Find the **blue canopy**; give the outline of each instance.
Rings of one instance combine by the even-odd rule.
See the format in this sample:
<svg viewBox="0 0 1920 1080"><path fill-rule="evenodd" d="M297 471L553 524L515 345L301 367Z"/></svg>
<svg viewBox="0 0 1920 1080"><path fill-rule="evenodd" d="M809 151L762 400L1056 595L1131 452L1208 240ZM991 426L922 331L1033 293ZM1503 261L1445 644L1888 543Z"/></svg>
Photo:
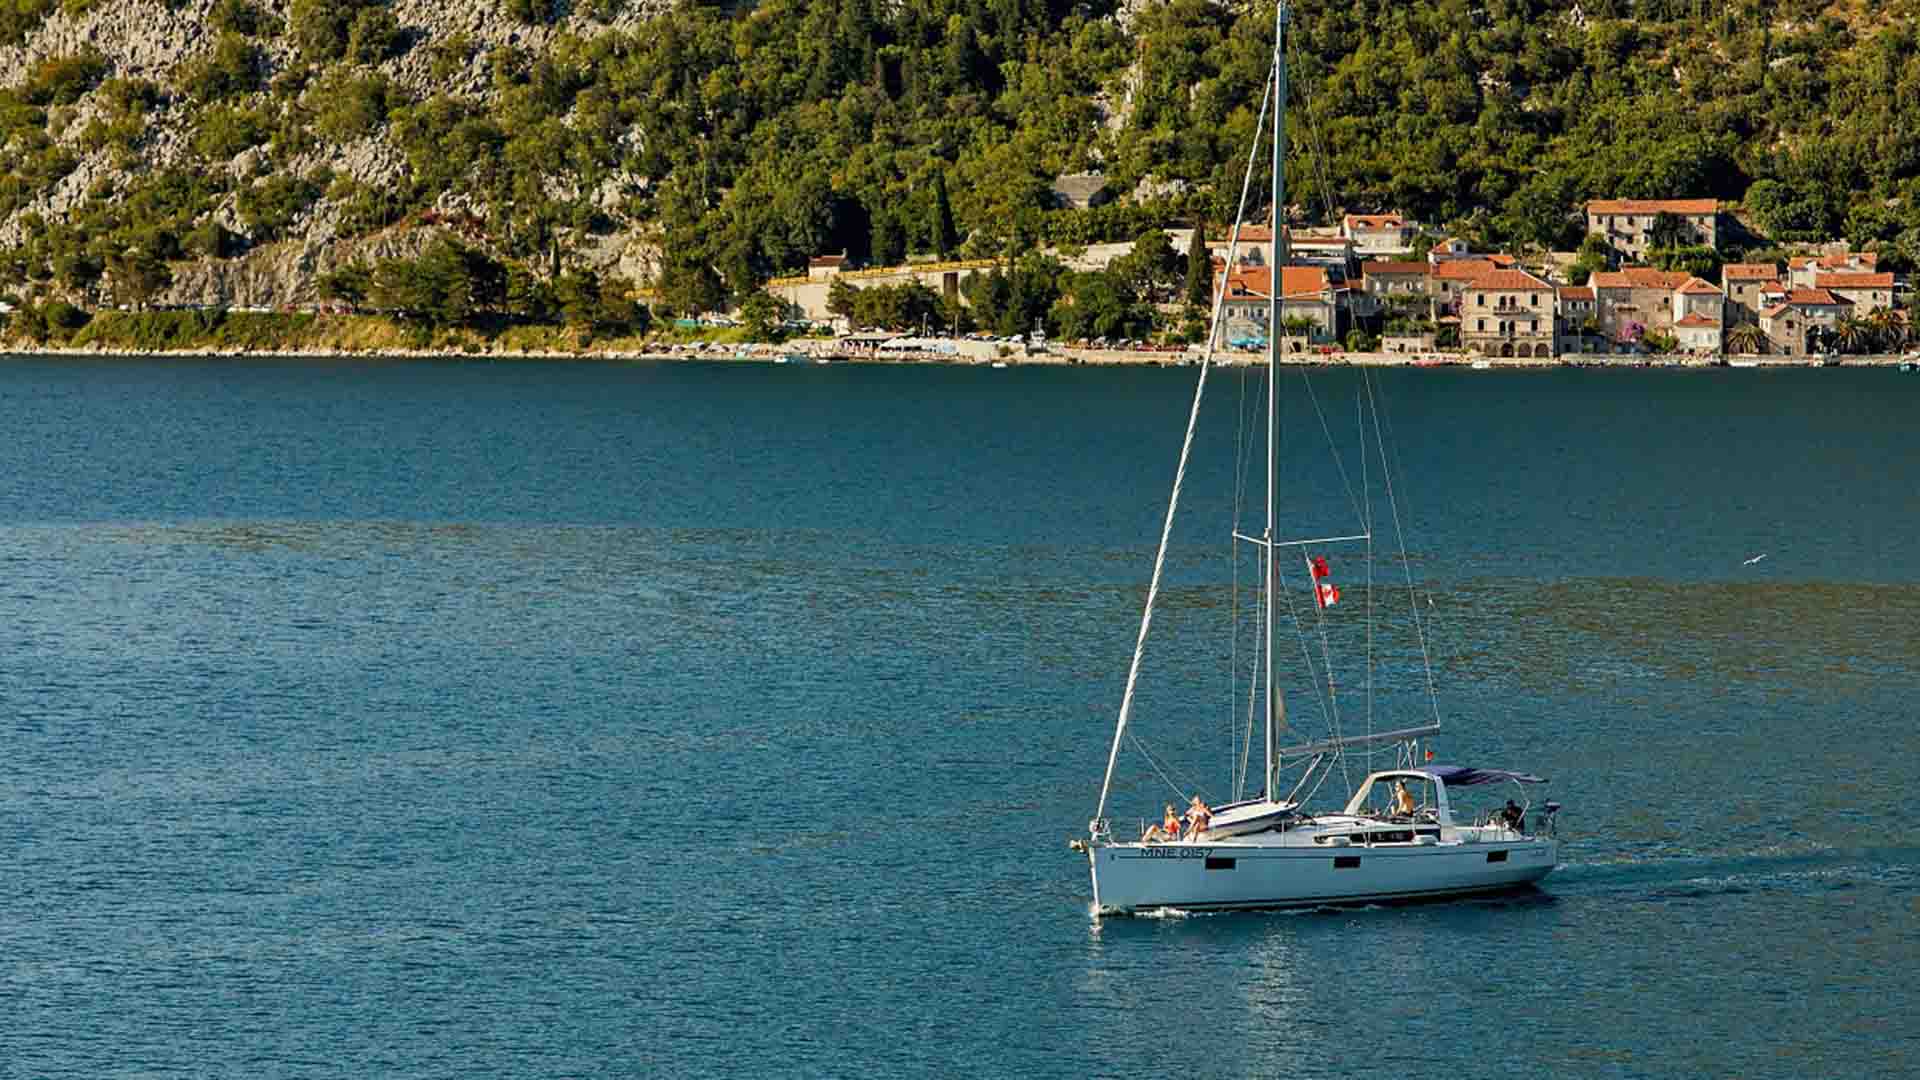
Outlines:
<svg viewBox="0 0 1920 1080"><path fill-rule="evenodd" d="M1499 769L1483 769L1454 765L1427 766L1420 770L1440 780L1449 786L1469 786L1506 781L1525 783L1544 783L1546 779L1532 775Z"/></svg>

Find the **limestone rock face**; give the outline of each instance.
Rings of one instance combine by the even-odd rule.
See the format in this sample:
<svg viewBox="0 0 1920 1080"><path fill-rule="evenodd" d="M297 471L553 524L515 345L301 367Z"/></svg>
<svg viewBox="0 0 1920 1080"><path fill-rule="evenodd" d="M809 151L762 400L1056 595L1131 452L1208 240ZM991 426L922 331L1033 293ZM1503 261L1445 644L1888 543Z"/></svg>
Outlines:
<svg viewBox="0 0 1920 1080"><path fill-rule="evenodd" d="M131 163L112 147L88 150L81 140L89 121L106 112L97 89L75 105L54 138L78 160L73 170L46 190L36 191L0 221L0 247L20 244L30 213L51 222L67 220L90 196L113 197L126 178L195 162L192 139L205 109L181 96L174 84L180 65L211 54L220 35L212 23L217 0L97 0L79 15L57 8L19 45L0 47L0 85L22 85L41 61L83 54L98 55L106 65L105 79L147 79L165 89L168 98L149 111ZM593 6L606 17L594 17L586 5L561 0L561 16L549 25L527 26L508 17L498 0L392 0L389 6L409 47L376 66L392 83L418 101L444 92L490 106L496 98L488 64L488 50L508 45L538 56L564 35L585 39L614 30L630 31L671 8L672 0L624 0ZM174 266L174 285L160 301L270 307L317 302L313 277L343 263L420 249L435 232L430 226L342 242L338 226L340 209L324 196L298 217L285 241L257 246L239 258ZM231 178L233 189L205 216L244 238L249 233L234 207L238 190L264 174L308 176L319 168L379 189L403 181L409 165L385 128L345 143L325 143L281 161L267 145L254 146L214 166ZM657 261L657 250L623 227L608 237L571 237L565 250L574 264L641 280ZM619 208L647 181L614 174L585 195L620 225ZM263 83L300 62L290 33L253 38L263 55ZM469 60L449 76L435 76L433 44L462 34L473 48ZM488 215L469 195L442 198L439 211ZM291 0L252 0L256 9L287 24Z"/></svg>
<svg viewBox="0 0 1920 1080"><path fill-rule="evenodd" d="M288 306L298 307L322 303L316 286L317 277L349 264L373 265L382 259L415 257L447 229L435 226L388 230L352 241L317 240L310 237L253 249L239 258L201 261L176 267L172 285L157 300L163 304L277 309Z"/></svg>

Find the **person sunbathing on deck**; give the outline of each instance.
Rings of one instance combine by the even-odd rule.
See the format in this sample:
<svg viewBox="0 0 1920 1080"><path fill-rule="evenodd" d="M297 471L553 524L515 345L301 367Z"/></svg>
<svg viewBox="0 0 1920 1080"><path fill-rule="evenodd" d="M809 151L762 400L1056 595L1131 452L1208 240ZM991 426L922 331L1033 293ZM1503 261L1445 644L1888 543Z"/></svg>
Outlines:
<svg viewBox="0 0 1920 1080"><path fill-rule="evenodd" d="M1148 828L1142 838L1143 842L1167 842L1179 840L1180 835L1180 820L1175 814L1173 804L1166 804L1162 823Z"/></svg>
<svg viewBox="0 0 1920 1080"><path fill-rule="evenodd" d="M1188 828L1187 839L1197 839L1210 827L1211 811L1197 794L1192 799L1185 817Z"/></svg>

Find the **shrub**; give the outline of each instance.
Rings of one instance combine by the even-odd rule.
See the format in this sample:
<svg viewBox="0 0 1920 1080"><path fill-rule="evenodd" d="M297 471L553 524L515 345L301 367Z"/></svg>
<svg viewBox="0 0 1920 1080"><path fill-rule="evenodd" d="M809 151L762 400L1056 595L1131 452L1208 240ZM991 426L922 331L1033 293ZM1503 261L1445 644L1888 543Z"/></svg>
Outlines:
<svg viewBox="0 0 1920 1080"><path fill-rule="evenodd" d="M215 6L209 20L215 31L252 37L257 36L271 36L279 31L278 21L247 0L221 0Z"/></svg>
<svg viewBox="0 0 1920 1080"><path fill-rule="evenodd" d="M435 83L445 84L466 69L472 58L474 47L471 36L462 30L435 43L431 48L431 72Z"/></svg>
<svg viewBox="0 0 1920 1080"><path fill-rule="evenodd" d="M145 78L118 78L105 81L99 85L99 97L110 111L120 116L133 116L142 115L161 104L164 99L163 90L155 83Z"/></svg>
<svg viewBox="0 0 1920 1080"><path fill-rule="evenodd" d="M55 5L53 0L4 0L0 5L0 44L20 44L30 32L36 29Z"/></svg>
<svg viewBox="0 0 1920 1080"><path fill-rule="evenodd" d="M258 89L264 59L259 47L241 35L228 33L221 35L210 55L183 63L176 69L175 80L183 92L196 101L205 102L218 101Z"/></svg>
<svg viewBox="0 0 1920 1080"><path fill-rule="evenodd" d="M503 7L509 18L526 25L536 25L546 22L551 14L551 3L547 0L503 0Z"/></svg>
<svg viewBox="0 0 1920 1080"><path fill-rule="evenodd" d="M56 299L48 302L43 309L45 320L50 328L62 330L75 330L85 325L89 320L89 313L63 300Z"/></svg>
<svg viewBox="0 0 1920 1080"><path fill-rule="evenodd" d="M374 268L368 294L375 305L416 315L431 325L446 325L464 322L482 308L497 307L504 298L505 273L500 264L483 253L469 248L444 234L433 241L416 259L385 259Z"/></svg>
<svg viewBox="0 0 1920 1080"><path fill-rule="evenodd" d="M266 241L276 238L319 197L322 188L307 178L283 175L275 175L241 191L237 199L237 209L241 220L257 240Z"/></svg>
<svg viewBox="0 0 1920 1080"><path fill-rule="evenodd" d="M345 54L350 61L360 64L376 64L401 52L405 39L397 21L390 10L382 5L363 8L352 20Z"/></svg>
<svg viewBox="0 0 1920 1080"><path fill-rule="evenodd" d="M209 160L218 162L227 161L242 152L266 141L271 131L271 123L263 112L222 105L209 107L203 114L193 140L194 151Z"/></svg>
<svg viewBox="0 0 1920 1080"><path fill-rule="evenodd" d="M47 58L32 68L24 87L26 101L38 106L74 104L101 81L107 70L107 62L97 51L88 50L77 54Z"/></svg>
<svg viewBox="0 0 1920 1080"><path fill-rule="evenodd" d="M362 266L348 265L320 276L316 281L320 295L324 298L341 301L357 307L365 302L372 288L372 272Z"/></svg>
<svg viewBox="0 0 1920 1080"><path fill-rule="evenodd" d="M186 246L188 251L201 257L217 259L226 258L238 252L239 248L238 238L216 221L209 219L189 233Z"/></svg>
<svg viewBox="0 0 1920 1080"><path fill-rule="evenodd" d="M348 51L352 29L361 12L378 5L370 0L292 0L288 15L290 31L300 52L308 61L321 62L342 58Z"/></svg>
<svg viewBox="0 0 1920 1080"><path fill-rule="evenodd" d="M394 90L384 75L376 73L361 75L346 69L335 69L314 84L307 94L308 105L315 111L313 129L322 137L333 142L344 142L373 133L385 124Z"/></svg>

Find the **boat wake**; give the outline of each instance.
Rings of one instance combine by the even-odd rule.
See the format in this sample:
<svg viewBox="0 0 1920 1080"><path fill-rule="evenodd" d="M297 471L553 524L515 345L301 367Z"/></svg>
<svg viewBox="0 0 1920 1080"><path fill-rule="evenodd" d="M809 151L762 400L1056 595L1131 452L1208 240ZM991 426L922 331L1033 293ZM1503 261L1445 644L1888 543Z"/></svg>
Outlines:
<svg viewBox="0 0 1920 1080"><path fill-rule="evenodd" d="M1564 897L1588 896L1638 899L1655 902L1760 894L1814 895L1858 888L1920 890L1920 847L1892 847L1851 850L1828 849L1790 853L1757 853L1720 857L1629 858L1564 864L1548 881L1546 888Z"/></svg>

